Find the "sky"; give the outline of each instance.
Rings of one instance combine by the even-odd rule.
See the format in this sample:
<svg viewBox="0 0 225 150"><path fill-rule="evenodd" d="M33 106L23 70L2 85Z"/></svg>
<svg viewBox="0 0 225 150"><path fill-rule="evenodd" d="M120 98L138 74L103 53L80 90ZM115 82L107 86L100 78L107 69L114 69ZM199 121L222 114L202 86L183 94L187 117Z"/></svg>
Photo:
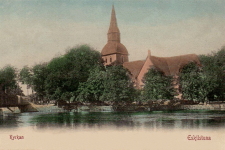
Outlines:
<svg viewBox="0 0 225 150"><path fill-rule="evenodd" d="M142 0L49 0L0 0L0 68L9 64L19 69L26 65L31 66L43 62L48 62L54 57L64 54L66 50L75 46L83 44L87 44L100 52L107 41L107 32L109 27L112 5L114 4L116 13L118 26L121 33L121 43L125 45L129 53L129 57L130 61L146 59L147 51L151 49L151 54L155 56L166 57L193 53L200 54L208 54L219 49L225 45L225 0Z"/></svg>

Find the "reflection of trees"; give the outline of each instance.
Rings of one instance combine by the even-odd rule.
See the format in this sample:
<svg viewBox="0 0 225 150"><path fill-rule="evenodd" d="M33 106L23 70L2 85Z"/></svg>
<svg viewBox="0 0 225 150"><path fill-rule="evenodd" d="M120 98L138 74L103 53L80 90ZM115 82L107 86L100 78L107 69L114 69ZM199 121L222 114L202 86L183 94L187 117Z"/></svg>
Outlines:
<svg viewBox="0 0 225 150"><path fill-rule="evenodd" d="M181 128L196 128L199 127L195 125L195 120L191 119L183 119L181 122Z"/></svg>
<svg viewBox="0 0 225 150"><path fill-rule="evenodd" d="M18 127L20 122L17 120L19 119L18 115L14 114L11 114L7 116L0 116L0 128L14 128Z"/></svg>
<svg viewBox="0 0 225 150"><path fill-rule="evenodd" d="M223 118L218 117L218 118L216 117L212 117L214 118L204 119L188 119L182 120L182 127L180 128L217 128L224 127L225 125L225 119Z"/></svg>
<svg viewBox="0 0 225 150"><path fill-rule="evenodd" d="M76 128L80 127L85 128L90 128L95 127L99 128L104 127L114 127L118 128L125 127L130 127L132 128L136 126L140 126L141 124L132 120L131 116L128 115L123 113L106 113L96 112L88 113L76 112L74 113L63 113L53 114L41 115L33 118L32 121L38 128L58 127L63 127Z"/></svg>
<svg viewBox="0 0 225 150"><path fill-rule="evenodd" d="M120 112L111 112L107 113L103 112L75 112L73 113L66 113L46 114L37 116L32 119L32 123L38 128L50 128L54 127L59 128L63 127L64 128L102 128L107 127L120 129L121 128L131 129L136 128L143 127L151 129L161 129L166 128L171 129L182 128L186 128L190 129L195 128L202 128L221 127L225 127L225 118L212 118L206 117L208 118L193 116L185 117L184 113L176 116L172 113L167 114L161 113L156 114L152 113L146 114L147 113L140 114Z"/></svg>

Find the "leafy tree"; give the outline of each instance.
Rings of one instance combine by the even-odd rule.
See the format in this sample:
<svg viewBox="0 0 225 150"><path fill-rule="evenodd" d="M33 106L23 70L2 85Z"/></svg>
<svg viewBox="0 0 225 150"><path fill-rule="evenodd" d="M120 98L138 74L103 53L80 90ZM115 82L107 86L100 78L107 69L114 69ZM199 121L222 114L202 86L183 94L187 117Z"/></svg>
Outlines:
<svg viewBox="0 0 225 150"><path fill-rule="evenodd" d="M64 57L68 60L67 68L70 70L69 75L74 76L81 82L83 82L87 81L88 78L91 70L97 66L101 66L103 65L103 61L99 52L90 47L86 45L81 45L83 46L80 46L73 48L66 53Z"/></svg>
<svg viewBox="0 0 225 150"><path fill-rule="evenodd" d="M134 99L133 95L134 93L133 83L131 81L129 77L128 71L121 66L120 65L118 66L109 66L106 68L106 72L104 86L104 90L103 94L100 98L101 101L111 101L118 102L123 101L127 102L135 100Z"/></svg>
<svg viewBox="0 0 225 150"><path fill-rule="evenodd" d="M100 97L103 95L104 89L104 84L106 77L106 73L104 69L99 67L95 67L91 72L89 77L87 81L85 82L80 83L79 87L77 91L78 94L77 99L77 100L82 101L90 101L88 102L100 101Z"/></svg>
<svg viewBox="0 0 225 150"><path fill-rule="evenodd" d="M13 89L17 88L18 87L17 82L17 77L16 68L13 67L9 65L8 65L4 67L0 70L0 87L2 91Z"/></svg>
<svg viewBox="0 0 225 150"><path fill-rule="evenodd" d="M48 76L47 63L39 63L41 64L36 64L38 65L33 66L32 71L32 78L31 76L32 81L31 84L33 89L36 93L38 97L42 100L43 100L46 95L45 84L46 79Z"/></svg>
<svg viewBox="0 0 225 150"><path fill-rule="evenodd" d="M67 66L68 62L64 56L60 56L60 57L55 58L50 61L47 67L48 73L48 75L45 82L45 87L47 94L47 96L51 99L64 99L64 98L68 99L69 96L68 91L72 91L77 90L73 88L77 85L76 84L78 85L77 80L75 77L71 76L68 75L69 71L70 71Z"/></svg>
<svg viewBox="0 0 225 150"><path fill-rule="evenodd" d="M20 70L19 75L19 81L23 83L21 84L25 84L30 85L32 84L32 79L31 68L27 67L29 66L25 66Z"/></svg>
<svg viewBox="0 0 225 150"><path fill-rule="evenodd" d="M90 101L88 102L97 101L107 101L120 102L124 101L128 102L133 100L133 96L132 96L134 92L133 86L128 75L128 72L121 66L108 66L104 69L100 68L99 67L94 70L93 70L88 79L87 82L80 84L78 92L79 92L79 94L77 98L77 100L84 101Z"/></svg>
<svg viewBox="0 0 225 150"><path fill-rule="evenodd" d="M213 81L218 86L214 86L214 88L207 96L208 99L211 100L223 100L225 97L225 71L224 73L225 67L225 48L222 48L222 49L218 51L208 55L199 55L202 66L202 68L203 72L209 76L209 79Z"/></svg>
<svg viewBox="0 0 225 150"><path fill-rule="evenodd" d="M207 100L207 98L208 94L214 90L214 88L218 86L216 80L213 76L202 70L194 63L189 63L188 65L184 66L181 72L180 77L181 90L183 98L190 100L198 101L203 102Z"/></svg>
<svg viewBox="0 0 225 150"><path fill-rule="evenodd" d="M66 52L66 54L56 58L52 59L47 66L48 72L48 76L45 82L45 86L47 94L48 97L52 99L59 100L61 99L70 101L71 97L77 96L76 95L79 84L86 82L89 77L91 70L97 66L101 66L102 65L102 61L100 53L98 52L86 45L84 45L73 48Z"/></svg>
<svg viewBox="0 0 225 150"><path fill-rule="evenodd" d="M31 67L25 66L20 70L19 75L19 81L23 83L21 84L26 84L31 87L33 91L35 91L36 94L39 99L42 100L46 97L45 83L47 76L48 78L47 63L39 63L30 68Z"/></svg>
<svg viewBox="0 0 225 150"><path fill-rule="evenodd" d="M144 81L145 85L142 94L142 96L144 100L148 100L167 99L171 99L173 98L175 94L175 90L172 84L173 78L169 76L166 76L161 72L154 68L152 68L145 74L144 79Z"/></svg>
<svg viewBox="0 0 225 150"><path fill-rule="evenodd" d="M4 93L8 95L16 96L17 95L23 95L23 92L19 86L17 80L17 69L15 67L8 65L6 66L1 69L0 70L0 95Z"/></svg>

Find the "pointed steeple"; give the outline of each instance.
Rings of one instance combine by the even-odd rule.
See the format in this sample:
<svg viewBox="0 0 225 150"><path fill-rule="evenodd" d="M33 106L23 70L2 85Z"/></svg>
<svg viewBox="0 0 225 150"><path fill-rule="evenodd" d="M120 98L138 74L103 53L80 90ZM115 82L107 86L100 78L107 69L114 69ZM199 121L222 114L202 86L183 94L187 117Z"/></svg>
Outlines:
<svg viewBox="0 0 225 150"><path fill-rule="evenodd" d="M112 7L111 19L109 28L108 33L108 42L111 41L120 42L120 33L119 29L117 25L117 21L115 12L114 5Z"/></svg>

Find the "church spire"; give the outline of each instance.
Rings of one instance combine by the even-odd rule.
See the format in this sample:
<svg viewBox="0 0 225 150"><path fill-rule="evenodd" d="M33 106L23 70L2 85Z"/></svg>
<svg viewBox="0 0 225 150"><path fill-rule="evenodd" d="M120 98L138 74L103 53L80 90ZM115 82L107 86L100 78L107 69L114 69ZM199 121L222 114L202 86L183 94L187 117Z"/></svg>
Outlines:
<svg viewBox="0 0 225 150"><path fill-rule="evenodd" d="M122 64L129 61L128 56L128 52L125 46L121 43L120 42L120 33L119 29L117 25L117 21L115 12L114 5L112 6L111 19L109 29L107 34L108 40L107 44L104 46L101 52L102 57L104 61L104 65L115 65Z"/></svg>
<svg viewBox="0 0 225 150"><path fill-rule="evenodd" d="M114 5L112 7L111 19L109 28L108 33L108 43L109 41L120 42L120 33L119 29L117 25L117 21L115 12Z"/></svg>

